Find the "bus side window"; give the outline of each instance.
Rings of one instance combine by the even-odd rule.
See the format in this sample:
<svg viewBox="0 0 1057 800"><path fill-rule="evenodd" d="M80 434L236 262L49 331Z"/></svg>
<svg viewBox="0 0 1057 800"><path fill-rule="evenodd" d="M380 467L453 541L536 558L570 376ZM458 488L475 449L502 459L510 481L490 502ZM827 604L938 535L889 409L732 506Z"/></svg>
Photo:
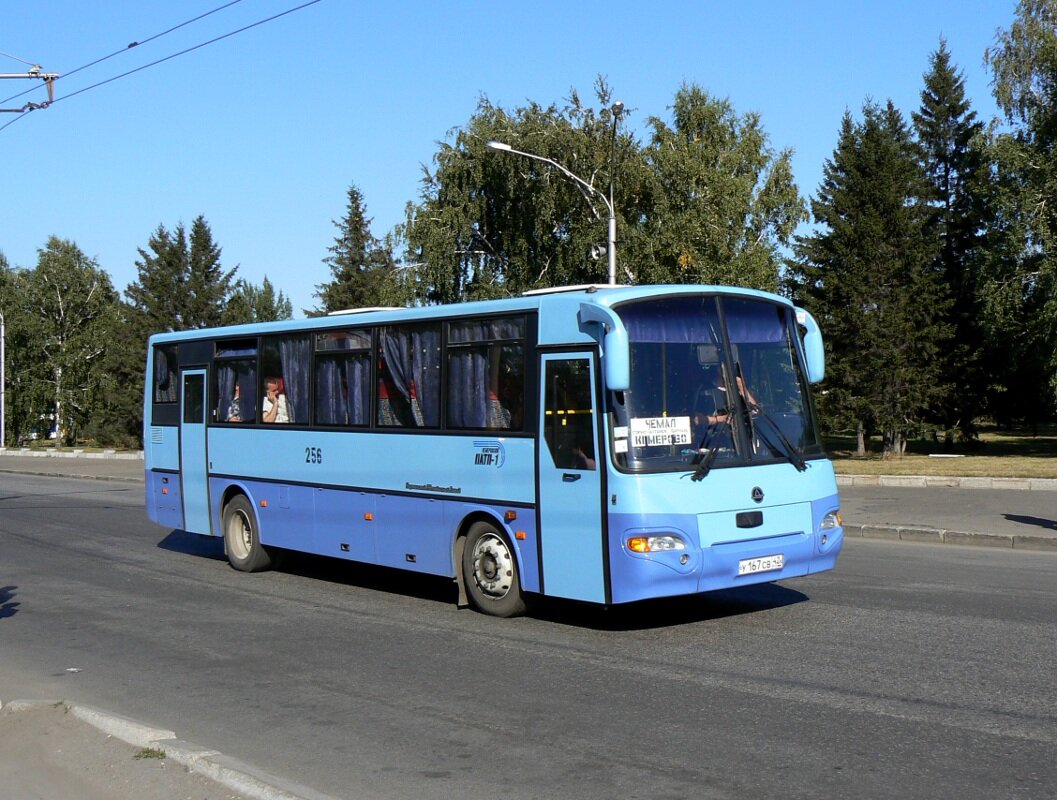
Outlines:
<svg viewBox="0 0 1057 800"><path fill-rule="evenodd" d="M596 466L594 443L594 416L592 407L589 363L587 359L547 361L545 374L546 388L544 413L545 417L544 436L556 469L594 470Z"/></svg>

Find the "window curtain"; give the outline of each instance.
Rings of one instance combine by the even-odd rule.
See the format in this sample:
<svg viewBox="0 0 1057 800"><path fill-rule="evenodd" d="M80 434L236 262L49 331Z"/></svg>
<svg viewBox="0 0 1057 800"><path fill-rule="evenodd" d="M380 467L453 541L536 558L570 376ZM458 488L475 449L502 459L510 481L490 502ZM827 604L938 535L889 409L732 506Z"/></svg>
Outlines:
<svg viewBox="0 0 1057 800"><path fill-rule="evenodd" d="M240 364L237 368L237 377L240 393L240 409L243 422L257 422L256 374L254 369L244 364Z"/></svg>
<svg viewBox="0 0 1057 800"><path fill-rule="evenodd" d="M636 342L700 344L718 344L719 325L714 298L674 298L667 300L635 303L618 307L617 310L628 332L630 340Z"/></svg>
<svg viewBox="0 0 1057 800"><path fill-rule="evenodd" d="M413 331L412 342L414 349L413 372L421 418L421 424L427 427L437 427L439 423L440 358L439 345L440 338L439 329L431 327Z"/></svg>
<svg viewBox="0 0 1057 800"><path fill-rule="evenodd" d="M308 423L308 392L311 343L308 337L279 339L279 348L285 388L287 412L291 423Z"/></svg>
<svg viewBox="0 0 1057 800"><path fill-rule="evenodd" d="M347 391L347 422L352 425L365 425L369 423L370 389L370 358L368 353L359 353L353 355L345 360L344 366Z"/></svg>
<svg viewBox="0 0 1057 800"><path fill-rule="evenodd" d="M769 302L727 297L723 299L725 315L729 338L732 344L772 343L784 341L786 337L787 321L790 315L790 310Z"/></svg>
<svg viewBox="0 0 1057 800"><path fill-rule="evenodd" d="M403 328L387 328L382 331L382 349L393 387L410 403L415 424L420 426L437 427L439 420L439 329L433 328L410 330Z"/></svg>
<svg viewBox="0 0 1057 800"><path fill-rule="evenodd" d="M236 380L236 371L233 365L217 363L217 404L214 418L219 421L227 421L228 409L234 395L234 388ZM240 412L242 399L240 396Z"/></svg>
<svg viewBox="0 0 1057 800"><path fill-rule="evenodd" d="M337 359L331 358L319 358L316 364L316 395L315 402L317 423L324 425L345 425L348 421L344 401L341 371Z"/></svg>
<svg viewBox="0 0 1057 800"><path fill-rule="evenodd" d="M485 351L467 348L450 351L448 380L449 386L448 409L449 424L455 427L466 428L482 428L489 427L489 377L488 362Z"/></svg>

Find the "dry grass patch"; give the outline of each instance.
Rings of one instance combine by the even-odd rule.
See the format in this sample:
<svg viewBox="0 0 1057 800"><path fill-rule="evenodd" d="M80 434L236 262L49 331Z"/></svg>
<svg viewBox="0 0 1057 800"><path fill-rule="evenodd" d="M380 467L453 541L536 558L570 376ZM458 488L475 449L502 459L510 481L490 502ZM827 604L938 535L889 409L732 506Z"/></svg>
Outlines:
<svg viewBox="0 0 1057 800"><path fill-rule="evenodd" d="M921 475L943 477L990 477L1057 478L1057 426L1049 425L1039 429L1037 436L1025 431L1003 431L988 429L983 431L978 442L946 446L940 442L916 441L909 443L908 452L903 458L883 459L880 454L881 444L878 440L869 442L870 453L864 458L854 457L854 439L849 437L834 437L829 440L829 453L837 474L889 475Z"/></svg>

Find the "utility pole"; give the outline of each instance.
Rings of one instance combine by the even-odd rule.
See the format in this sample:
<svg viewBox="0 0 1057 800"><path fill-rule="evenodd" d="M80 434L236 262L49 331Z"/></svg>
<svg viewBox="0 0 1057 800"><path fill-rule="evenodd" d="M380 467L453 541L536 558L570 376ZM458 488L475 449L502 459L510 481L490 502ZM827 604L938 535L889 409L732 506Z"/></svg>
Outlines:
<svg viewBox="0 0 1057 800"><path fill-rule="evenodd" d="M0 451L5 447L5 423L6 417L5 394L6 387L5 360L5 349L6 335L4 317L2 310L0 310Z"/></svg>

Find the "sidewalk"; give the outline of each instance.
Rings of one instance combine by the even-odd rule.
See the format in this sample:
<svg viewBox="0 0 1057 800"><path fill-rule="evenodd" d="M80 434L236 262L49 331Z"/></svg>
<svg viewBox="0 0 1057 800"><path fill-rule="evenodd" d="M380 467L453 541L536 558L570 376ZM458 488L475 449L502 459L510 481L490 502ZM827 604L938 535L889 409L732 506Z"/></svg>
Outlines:
<svg viewBox="0 0 1057 800"><path fill-rule="evenodd" d="M0 448L0 472L32 474L53 477L64 477L98 479L142 483L144 476L144 463L142 453L79 453L75 451L64 451L60 452L20 450L9 448Z"/></svg>

